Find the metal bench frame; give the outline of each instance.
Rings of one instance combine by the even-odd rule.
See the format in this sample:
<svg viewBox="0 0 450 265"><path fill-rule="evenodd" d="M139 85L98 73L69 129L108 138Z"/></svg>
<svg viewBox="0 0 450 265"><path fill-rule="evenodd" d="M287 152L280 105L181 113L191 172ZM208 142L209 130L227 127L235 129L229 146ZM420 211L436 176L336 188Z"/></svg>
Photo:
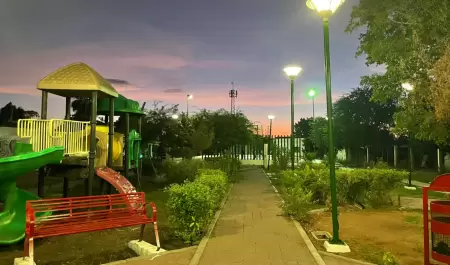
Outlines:
<svg viewBox="0 0 450 265"><path fill-rule="evenodd" d="M157 248L158 252L160 249L160 244L157 223L157 212L156 207L153 202L145 203L145 193L141 192L135 193L106 195L51 199L34 200L26 202L26 236L24 244L25 257L29 257L30 265L34 265L34 239L73 234L105 230L109 229L141 225L139 241L142 241L146 224L153 223ZM152 217L147 217L147 212L146 208L149 204L152 208ZM45 214L49 212L53 213L51 215Z"/></svg>

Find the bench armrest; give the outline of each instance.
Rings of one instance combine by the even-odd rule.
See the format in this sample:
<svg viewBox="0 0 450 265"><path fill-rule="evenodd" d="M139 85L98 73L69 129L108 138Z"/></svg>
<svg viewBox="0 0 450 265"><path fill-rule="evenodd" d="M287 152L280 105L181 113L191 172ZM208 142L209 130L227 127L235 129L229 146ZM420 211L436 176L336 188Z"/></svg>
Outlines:
<svg viewBox="0 0 450 265"><path fill-rule="evenodd" d="M148 202L147 204L147 201L144 205L144 209L146 210L146 208L149 204L151 206L152 210L152 218L150 218L154 221L152 222L156 222L157 220L157 210L155 204L152 202Z"/></svg>

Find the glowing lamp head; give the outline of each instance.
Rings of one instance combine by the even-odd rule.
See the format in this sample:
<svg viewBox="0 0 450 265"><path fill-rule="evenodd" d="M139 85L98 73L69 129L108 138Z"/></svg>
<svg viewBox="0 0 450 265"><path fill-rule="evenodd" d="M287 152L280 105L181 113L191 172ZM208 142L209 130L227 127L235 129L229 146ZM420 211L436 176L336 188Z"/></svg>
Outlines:
<svg viewBox="0 0 450 265"><path fill-rule="evenodd" d="M187 97L188 101L189 100L193 99L193 95L192 94L188 94Z"/></svg>
<svg viewBox="0 0 450 265"><path fill-rule="evenodd" d="M180 117L176 114L173 114L172 117L172 119L176 119L175 120L179 118Z"/></svg>
<svg viewBox="0 0 450 265"><path fill-rule="evenodd" d="M308 91L308 95L311 97L315 97L316 93L317 92L313 89L311 89Z"/></svg>
<svg viewBox="0 0 450 265"><path fill-rule="evenodd" d="M319 14L327 17L334 13L344 2L346 0L307 0L306 3L307 7L319 13Z"/></svg>
<svg viewBox="0 0 450 265"><path fill-rule="evenodd" d="M268 115L268 119L271 120L275 119L275 116L273 115Z"/></svg>
<svg viewBox="0 0 450 265"><path fill-rule="evenodd" d="M402 83L402 85L401 85L403 89L405 89L407 91L411 91L415 88L409 83Z"/></svg>
<svg viewBox="0 0 450 265"><path fill-rule="evenodd" d="M283 69L283 70L286 75L291 79L295 79L300 73L302 70L302 68L298 66L288 66Z"/></svg>

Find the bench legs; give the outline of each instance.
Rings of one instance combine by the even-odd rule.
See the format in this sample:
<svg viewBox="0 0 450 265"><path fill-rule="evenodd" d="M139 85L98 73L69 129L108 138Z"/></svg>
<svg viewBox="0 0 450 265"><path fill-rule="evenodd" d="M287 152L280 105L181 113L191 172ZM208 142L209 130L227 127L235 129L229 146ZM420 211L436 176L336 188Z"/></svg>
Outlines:
<svg viewBox="0 0 450 265"><path fill-rule="evenodd" d="M156 241L157 251L159 251L161 247L160 244L159 234L156 220L154 223L153 221L154 227L155 237ZM146 224L142 224L140 233L139 242L143 240L144 232Z"/></svg>
<svg viewBox="0 0 450 265"><path fill-rule="evenodd" d="M29 265L34 265L34 239L31 237L30 239L28 236L25 238L24 257L29 257Z"/></svg>
<svg viewBox="0 0 450 265"><path fill-rule="evenodd" d="M153 224L154 224L155 237L156 241L157 251L159 251L161 247L160 246L159 234L156 220Z"/></svg>

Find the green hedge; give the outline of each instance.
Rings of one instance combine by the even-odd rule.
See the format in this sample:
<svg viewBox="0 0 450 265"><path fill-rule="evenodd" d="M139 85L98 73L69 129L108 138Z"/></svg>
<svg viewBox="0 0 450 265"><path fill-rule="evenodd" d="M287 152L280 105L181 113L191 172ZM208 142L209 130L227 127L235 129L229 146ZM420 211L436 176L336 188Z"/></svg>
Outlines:
<svg viewBox="0 0 450 265"><path fill-rule="evenodd" d="M214 158L210 158L206 160L208 164L208 167L215 169L218 169L224 172L229 176L230 180L230 181L235 182L236 180L235 176L240 169L241 165L241 163L239 159L231 157L232 156L225 156L227 157Z"/></svg>
<svg viewBox="0 0 450 265"><path fill-rule="evenodd" d="M165 175L168 182L171 183L182 183L187 180L193 181L198 173L199 169L207 168L208 166L207 162L197 159L184 159L179 161L169 160L165 160L162 166L162 171Z"/></svg>
<svg viewBox="0 0 450 265"><path fill-rule="evenodd" d="M392 195L394 190L398 187L402 185L402 180L407 178L408 172L382 168L374 168L372 169L340 169L336 170L336 185L338 202L341 206L350 203L360 203L374 208L392 204ZM304 215L308 205L314 203L318 204L329 205L330 201L330 193L329 170L326 166L319 164L305 163L297 169L293 171L288 170L281 173L281 185L286 198L285 209L286 213L300 217Z"/></svg>
<svg viewBox="0 0 450 265"><path fill-rule="evenodd" d="M200 169L194 181L187 181L183 184L174 184L167 189L169 196L167 204L169 215L169 222L174 235L182 239L187 243L192 244L196 243L200 240L219 205L228 190L228 177L226 173L220 170L210 169Z"/></svg>

